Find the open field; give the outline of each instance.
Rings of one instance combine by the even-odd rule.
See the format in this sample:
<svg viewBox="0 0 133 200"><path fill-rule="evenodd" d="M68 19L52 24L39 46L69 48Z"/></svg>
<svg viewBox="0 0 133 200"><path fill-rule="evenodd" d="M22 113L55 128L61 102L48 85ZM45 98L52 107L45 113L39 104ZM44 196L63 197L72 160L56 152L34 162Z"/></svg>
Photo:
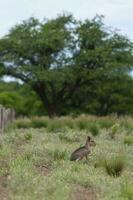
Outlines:
<svg viewBox="0 0 133 200"><path fill-rule="evenodd" d="M129 117L122 117L118 119L116 116L100 118L89 116L81 116L75 119L68 117L57 118L50 120L46 117L42 118L38 118L18 120L14 123L0 139L0 200L81 200L132 200L133 198L133 119ZM71 153L77 148L83 145L85 142L87 135L91 135L95 141L97 145L93 148L88 160L84 160L77 162L69 161Z"/></svg>

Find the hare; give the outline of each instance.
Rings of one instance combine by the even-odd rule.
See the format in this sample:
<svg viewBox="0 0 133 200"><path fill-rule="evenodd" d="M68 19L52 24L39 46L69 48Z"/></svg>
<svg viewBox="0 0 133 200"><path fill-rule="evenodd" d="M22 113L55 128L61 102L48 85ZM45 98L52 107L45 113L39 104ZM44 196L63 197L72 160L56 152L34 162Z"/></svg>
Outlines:
<svg viewBox="0 0 133 200"><path fill-rule="evenodd" d="M88 154L89 154L91 150L91 146L95 146L97 144L90 138L92 137L88 136L87 137L86 141L85 146L83 146L75 150L71 155L70 160L72 161L76 161L81 160L85 157L87 160Z"/></svg>

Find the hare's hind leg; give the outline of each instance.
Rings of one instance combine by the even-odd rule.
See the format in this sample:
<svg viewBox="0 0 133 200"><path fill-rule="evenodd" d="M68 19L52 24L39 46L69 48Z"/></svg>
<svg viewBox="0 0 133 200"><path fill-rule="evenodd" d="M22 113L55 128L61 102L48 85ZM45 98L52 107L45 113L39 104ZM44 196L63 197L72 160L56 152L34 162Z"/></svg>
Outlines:
<svg viewBox="0 0 133 200"><path fill-rule="evenodd" d="M78 158L75 160L77 162L82 159Z"/></svg>
<svg viewBox="0 0 133 200"><path fill-rule="evenodd" d="M76 161L78 161L82 160L84 156L81 156L77 158Z"/></svg>

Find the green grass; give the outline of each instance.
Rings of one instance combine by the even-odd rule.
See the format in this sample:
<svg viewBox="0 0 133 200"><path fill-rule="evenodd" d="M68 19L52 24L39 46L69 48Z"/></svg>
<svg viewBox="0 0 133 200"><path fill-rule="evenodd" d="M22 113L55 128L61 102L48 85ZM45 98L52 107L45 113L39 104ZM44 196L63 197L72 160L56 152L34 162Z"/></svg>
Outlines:
<svg viewBox="0 0 133 200"><path fill-rule="evenodd" d="M15 125L4 134L0 139L0 199L3 191L3 194L7 195L7 199L16 200L71 200L71 196L76 188L82 187L85 191L93 189L98 200L122 200L127 199L131 200L133 195L132 184L133 156L133 149L131 145L132 137L132 133L127 135L127 128L126 123L131 124L133 123L133 119L127 117L125 124L123 118L117 119L117 123L121 125L115 128L116 118L110 117L99 118L91 116L84 116L86 115L75 118L69 117L55 118L51 120L45 117L30 119L16 120ZM85 142L87 135L92 135L92 138L95 140L96 144L87 160L83 160L78 162L73 162L69 160L72 152L77 148L85 144ZM116 140L111 140L108 134L111 129Z"/></svg>
<svg viewBox="0 0 133 200"><path fill-rule="evenodd" d="M127 182L126 182L122 184L121 189L121 196L126 199L128 200L132 200L133 198L133 183Z"/></svg>

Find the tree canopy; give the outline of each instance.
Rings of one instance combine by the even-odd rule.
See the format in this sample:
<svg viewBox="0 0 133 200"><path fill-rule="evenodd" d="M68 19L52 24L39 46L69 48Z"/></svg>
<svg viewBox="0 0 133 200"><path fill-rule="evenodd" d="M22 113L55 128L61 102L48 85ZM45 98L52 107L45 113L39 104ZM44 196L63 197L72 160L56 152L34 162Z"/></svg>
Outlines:
<svg viewBox="0 0 133 200"><path fill-rule="evenodd" d="M69 102L74 105L75 99L72 103L72 99L77 96L77 100L81 98L83 102L82 95L87 98L88 94L93 96L94 102L98 95L94 95L93 89L98 87L96 85L107 83L111 84L110 80L115 80L120 77L128 76L128 74L132 68L133 64L133 43L126 37L106 26L103 22L103 16L97 16L90 20L78 21L71 15L61 15L53 19L48 19L41 22L37 19L31 18L13 27L6 36L0 39L0 76L8 75L21 80L24 84L28 84L37 94L41 100L50 117L62 114L65 105L69 105Z"/></svg>

